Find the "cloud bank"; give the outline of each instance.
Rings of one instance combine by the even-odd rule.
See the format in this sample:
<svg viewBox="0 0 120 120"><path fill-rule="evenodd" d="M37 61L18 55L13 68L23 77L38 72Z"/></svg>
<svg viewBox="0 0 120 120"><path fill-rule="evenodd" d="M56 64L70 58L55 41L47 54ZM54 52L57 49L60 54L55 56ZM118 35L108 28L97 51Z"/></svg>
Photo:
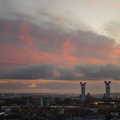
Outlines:
<svg viewBox="0 0 120 120"><path fill-rule="evenodd" d="M109 79L116 80L120 80L120 66L111 64L94 64L88 63L90 64L80 64L73 67L67 68L68 67L63 67L53 64L43 64L33 65L17 67L10 71L0 71L0 79L27 79L25 80L33 79L37 79L54 80L66 80L70 81L79 80L111 80Z"/></svg>
<svg viewBox="0 0 120 120"><path fill-rule="evenodd" d="M13 64L13 66L19 65L17 66L33 64L46 63L51 63L63 66L73 66L77 64L90 63L103 63L120 64L119 59L119 58L120 52L119 54L120 45L115 42L114 40L101 35L99 35L91 31L85 31L79 30L68 32L60 28L56 25L52 23L50 28L45 28L42 26L38 26L34 24L25 21L19 20L10 21L8 20L0 20L0 60L0 64L1 68L5 66L9 67L8 63L10 63L10 68ZM8 65L3 65L6 63Z"/></svg>

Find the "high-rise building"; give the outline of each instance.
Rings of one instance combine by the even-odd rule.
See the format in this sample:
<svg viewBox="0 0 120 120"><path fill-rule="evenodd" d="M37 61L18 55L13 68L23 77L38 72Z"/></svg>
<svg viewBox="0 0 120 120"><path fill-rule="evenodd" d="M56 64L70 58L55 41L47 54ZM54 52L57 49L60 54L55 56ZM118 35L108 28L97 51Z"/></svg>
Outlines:
<svg viewBox="0 0 120 120"><path fill-rule="evenodd" d="M52 108L51 107L51 98L49 97L41 97L40 100L40 107L44 109Z"/></svg>
<svg viewBox="0 0 120 120"><path fill-rule="evenodd" d="M82 83L83 82L80 82L81 88L81 101L84 101L85 99L85 88L86 82Z"/></svg>
<svg viewBox="0 0 120 120"><path fill-rule="evenodd" d="M104 81L106 86L106 95L105 96L106 98L110 98L110 87L111 81L107 82L108 81Z"/></svg>
<svg viewBox="0 0 120 120"><path fill-rule="evenodd" d="M28 104L32 103L32 99L34 98L30 97L26 96L27 97L22 97L22 104Z"/></svg>

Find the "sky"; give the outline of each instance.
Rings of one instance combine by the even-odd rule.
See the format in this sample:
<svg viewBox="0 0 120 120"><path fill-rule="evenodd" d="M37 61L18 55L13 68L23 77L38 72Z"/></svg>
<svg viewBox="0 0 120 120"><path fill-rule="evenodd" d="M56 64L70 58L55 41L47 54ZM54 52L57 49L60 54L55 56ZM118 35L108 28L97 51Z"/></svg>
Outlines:
<svg viewBox="0 0 120 120"><path fill-rule="evenodd" d="M118 0L0 0L0 92L3 93L67 93L80 94L81 92L80 82L87 82L86 87L86 93L96 94L101 93L105 93L105 86L104 81L111 81L111 92L120 92L120 31L120 1Z"/></svg>

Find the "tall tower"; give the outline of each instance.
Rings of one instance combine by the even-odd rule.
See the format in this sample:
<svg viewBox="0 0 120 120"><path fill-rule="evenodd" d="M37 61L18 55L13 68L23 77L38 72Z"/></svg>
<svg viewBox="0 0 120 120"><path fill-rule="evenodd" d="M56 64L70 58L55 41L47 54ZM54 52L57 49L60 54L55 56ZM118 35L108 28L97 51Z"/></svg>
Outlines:
<svg viewBox="0 0 120 120"><path fill-rule="evenodd" d="M110 87L111 81L107 82L108 81L104 81L106 86L106 98L110 98Z"/></svg>
<svg viewBox="0 0 120 120"><path fill-rule="evenodd" d="M83 82L80 82L81 88L81 101L84 101L85 99L85 88L86 82L82 83Z"/></svg>

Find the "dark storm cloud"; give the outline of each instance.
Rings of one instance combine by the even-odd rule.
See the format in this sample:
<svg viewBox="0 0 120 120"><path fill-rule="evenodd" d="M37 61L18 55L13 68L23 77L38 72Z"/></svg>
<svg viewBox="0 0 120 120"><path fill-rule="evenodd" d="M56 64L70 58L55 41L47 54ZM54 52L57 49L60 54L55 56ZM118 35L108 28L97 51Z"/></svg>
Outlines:
<svg viewBox="0 0 120 120"><path fill-rule="evenodd" d="M11 71L0 71L0 79L37 79L60 80L100 80L107 79L120 80L120 75L119 77L120 71L120 66L111 64L83 64L77 65L73 67L69 68L62 67L52 64L37 64L39 65L34 65L18 67L15 68Z"/></svg>
<svg viewBox="0 0 120 120"><path fill-rule="evenodd" d="M119 77L120 71L120 67L119 65L109 64L83 64L79 65L76 65L75 68L76 72L80 72L84 74L85 76L83 77L84 81L85 79L88 80L86 79L91 80L98 80L107 79L120 80L120 75Z"/></svg>
<svg viewBox="0 0 120 120"><path fill-rule="evenodd" d="M68 74L70 78L71 77L73 76L69 74L72 73L71 70L70 68L70 70L67 68L62 67L54 65L55 64L39 64L37 65L31 65L27 67L21 66L23 67L18 67L16 68L12 71L10 72L9 70L8 72L6 71L7 74L4 74L5 71L2 71L1 74L1 78L5 79L9 78L7 79L59 79L59 76L61 76L60 79L65 78L63 77L67 77ZM65 71L65 75L64 73Z"/></svg>

